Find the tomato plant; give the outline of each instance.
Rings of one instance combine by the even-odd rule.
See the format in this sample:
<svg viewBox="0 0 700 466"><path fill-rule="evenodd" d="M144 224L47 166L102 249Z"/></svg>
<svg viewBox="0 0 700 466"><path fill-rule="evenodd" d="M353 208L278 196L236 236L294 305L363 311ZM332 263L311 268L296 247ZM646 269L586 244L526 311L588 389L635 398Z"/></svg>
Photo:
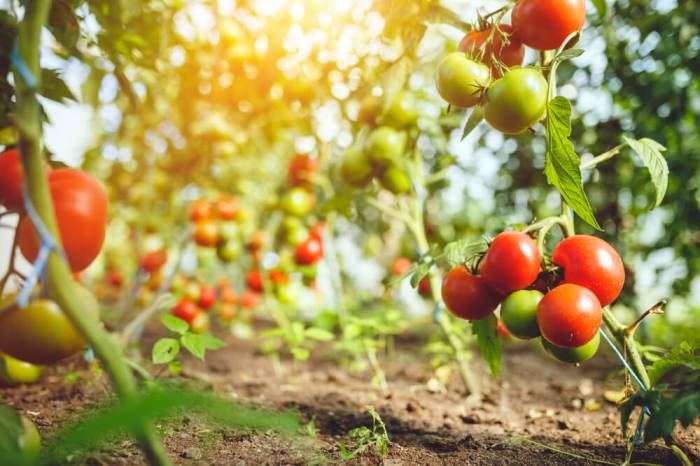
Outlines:
<svg viewBox="0 0 700 466"><path fill-rule="evenodd" d="M323 257L323 244L319 238L312 236L302 243L296 248L295 255L296 263L306 265L314 264Z"/></svg>
<svg viewBox="0 0 700 466"><path fill-rule="evenodd" d="M163 249L158 249L158 250L149 252L144 255L141 260L140 265L141 269L145 272L152 273L159 271L167 261L167 251Z"/></svg>
<svg viewBox="0 0 700 466"><path fill-rule="evenodd" d="M23 193L24 183L23 171L21 163L20 154L17 149L8 149L0 154L0 204L10 211L24 211ZM47 164L47 171L50 172L50 168Z"/></svg>
<svg viewBox="0 0 700 466"><path fill-rule="evenodd" d="M288 174L289 181L292 185L299 186L307 186L311 185L311 176L316 172L318 163L315 159L308 155L300 154L296 154L289 163Z"/></svg>
<svg viewBox="0 0 700 466"><path fill-rule="evenodd" d="M187 298L183 298L173 307L172 312L174 316L179 318L190 324L202 313L201 309L194 302Z"/></svg>

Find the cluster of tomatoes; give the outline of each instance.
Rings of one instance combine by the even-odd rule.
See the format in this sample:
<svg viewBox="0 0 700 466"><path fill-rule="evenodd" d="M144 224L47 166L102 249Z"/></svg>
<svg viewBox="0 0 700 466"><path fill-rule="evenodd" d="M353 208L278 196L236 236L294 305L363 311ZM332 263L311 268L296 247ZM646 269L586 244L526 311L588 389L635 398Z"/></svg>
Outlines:
<svg viewBox="0 0 700 466"><path fill-rule="evenodd" d="M446 56L439 65L437 70L436 83L439 94L451 105L464 108L480 105L485 120L494 128L507 134L517 134L523 132L539 121L544 116L549 86L540 69L533 67L521 67L524 57L524 45L539 51L545 51L559 48L570 35L582 29L585 19L585 0L518 0L512 11L512 25L483 23L477 30L469 32L460 43L459 50Z"/></svg>
<svg viewBox="0 0 700 466"><path fill-rule="evenodd" d="M170 290L178 299L171 312L175 316L187 322L194 333L203 333L209 330L210 322L209 312L215 310L219 318L225 321L229 321L237 315L238 309L238 296L231 284L223 278L214 286L203 284L194 279L187 278L183 275L176 275L172 281Z"/></svg>
<svg viewBox="0 0 700 466"><path fill-rule="evenodd" d="M8 309L0 315L0 350L3 354L0 380L5 383L16 382L29 382L37 379L42 372L36 365L53 364L82 351L87 344L56 302L45 297L33 298L25 308L15 305L16 294L3 296L0 308ZM88 267L100 253L105 235L108 203L105 191L98 181L84 171L68 168L52 169L46 166L48 183L64 253L71 269L76 274ZM0 204L10 211L21 215L16 232L19 249L30 262L36 260L41 245L31 219L26 215L23 198L24 180L20 154L15 148L0 153ZM99 321L99 306L94 295L77 282L76 288L84 313Z"/></svg>
<svg viewBox="0 0 700 466"><path fill-rule="evenodd" d="M229 194L221 193L216 200L212 202L207 200L201 199L192 203L189 210L189 219L193 225L193 238L197 245L208 248L217 248L217 252L220 259L225 262L229 262L238 259L242 252L240 227L237 221L241 210L240 204L237 198Z"/></svg>
<svg viewBox="0 0 700 466"><path fill-rule="evenodd" d="M577 235L566 238L557 245L551 256L551 265L543 272L540 252L531 237L522 232L511 231L498 234L474 271L470 271L464 266L455 267L445 276L442 286L442 297L448 309L460 318L478 320L489 316L500 305L500 317L505 328L515 337L525 339L541 337L544 349L561 361L576 363L584 361L595 355L599 345L599 329L602 322L602 308L613 302L622 290L625 278L624 266L618 253L606 242L593 236Z"/></svg>
<svg viewBox="0 0 700 466"><path fill-rule="evenodd" d="M409 192L412 185L406 166L405 154L409 135L404 130L415 125L418 115L414 94L401 90L393 99L385 112L379 115L381 100L370 95L362 104L358 120L371 126L375 126L364 140L353 145L343 154L339 167L339 173L342 180L349 185L359 188L366 186L376 177L383 187L394 194Z"/></svg>

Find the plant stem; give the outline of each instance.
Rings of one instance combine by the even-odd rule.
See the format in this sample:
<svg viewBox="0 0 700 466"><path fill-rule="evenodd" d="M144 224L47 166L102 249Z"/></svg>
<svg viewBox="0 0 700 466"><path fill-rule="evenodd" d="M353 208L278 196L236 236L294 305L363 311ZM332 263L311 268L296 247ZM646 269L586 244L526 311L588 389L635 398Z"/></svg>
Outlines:
<svg viewBox="0 0 700 466"><path fill-rule="evenodd" d="M76 284L71 278L72 274L65 260L56 254L51 254L47 265L48 287L49 293L92 347L110 376L116 393L122 399L128 399L135 395L137 388L133 377L113 338L99 324L83 312L82 304L76 294ZM19 72L15 71L14 80L16 87L16 120L20 136L20 149L27 187L31 201L43 223L54 238L58 238L58 229L49 188L42 151L41 118L35 87L30 87ZM48 17L51 2L47 0L27 1L24 19L19 26L19 52L28 69L38 81L40 74L39 60L41 30ZM149 462L156 465L166 465L170 463L165 451L151 426L145 422L138 422L136 436Z"/></svg>
<svg viewBox="0 0 700 466"><path fill-rule="evenodd" d="M601 154L586 162L580 164L580 169L583 170L594 168L601 163L605 161L610 159L620 153L624 145L619 145Z"/></svg>

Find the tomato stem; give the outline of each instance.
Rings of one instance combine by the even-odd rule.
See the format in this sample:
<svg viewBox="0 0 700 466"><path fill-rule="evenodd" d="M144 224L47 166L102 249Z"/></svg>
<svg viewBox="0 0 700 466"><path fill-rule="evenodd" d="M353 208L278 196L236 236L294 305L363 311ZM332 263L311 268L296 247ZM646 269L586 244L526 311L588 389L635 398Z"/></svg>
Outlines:
<svg viewBox="0 0 700 466"><path fill-rule="evenodd" d="M67 262L57 254L50 254L47 266L48 285L49 293L92 347L110 376L116 393L122 399L129 399L136 394L136 383L115 341L101 326L82 311L83 304L76 295L76 286ZM19 144L27 188L31 201L43 223L54 238L59 238L57 225L48 183L45 164L42 153L41 115L37 98L37 86L29 86L20 72L15 69L14 78L16 90L16 122L20 137ZM41 30L48 18L51 2L47 0L37 0L27 3L24 17L19 26L18 46L20 55L30 73L34 76L37 82L41 76L39 63ZM135 434L150 463L157 465L170 464L167 454L151 425L145 421L135 422Z"/></svg>

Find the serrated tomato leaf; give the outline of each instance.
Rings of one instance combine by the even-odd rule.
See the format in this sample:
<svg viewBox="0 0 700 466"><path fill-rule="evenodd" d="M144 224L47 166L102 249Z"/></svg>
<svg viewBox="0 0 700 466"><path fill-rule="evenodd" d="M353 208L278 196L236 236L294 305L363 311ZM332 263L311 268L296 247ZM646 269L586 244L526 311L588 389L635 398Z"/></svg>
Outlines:
<svg viewBox="0 0 700 466"><path fill-rule="evenodd" d="M549 183L559 191L567 204L572 207L575 213L588 224L598 230L602 230L595 217L592 208L583 188L580 167L580 161L569 138L571 131L571 105L566 98L559 96L547 102L547 151L545 159L545 174Z"/></svg>
<svg viewBox="0 0 700 466"><path fill-rule="evenodd" d="M667 163L662 154L666 149L664 146L653 140L648 138L644 138L637 140L623 136L625 142L639 157L649 172L652 183L655 187L656 197L655 202L652 208L658 207L662 202L667 190L669 171Z"/></svg>
<svg viewBox="0 0 700 466"><path fill-rule="evenodd" d="M476 106L472 111L469 116L465 124L463 132L461 136L461 140L464 140L484 119L482 110L480 106Z"/></svg>

